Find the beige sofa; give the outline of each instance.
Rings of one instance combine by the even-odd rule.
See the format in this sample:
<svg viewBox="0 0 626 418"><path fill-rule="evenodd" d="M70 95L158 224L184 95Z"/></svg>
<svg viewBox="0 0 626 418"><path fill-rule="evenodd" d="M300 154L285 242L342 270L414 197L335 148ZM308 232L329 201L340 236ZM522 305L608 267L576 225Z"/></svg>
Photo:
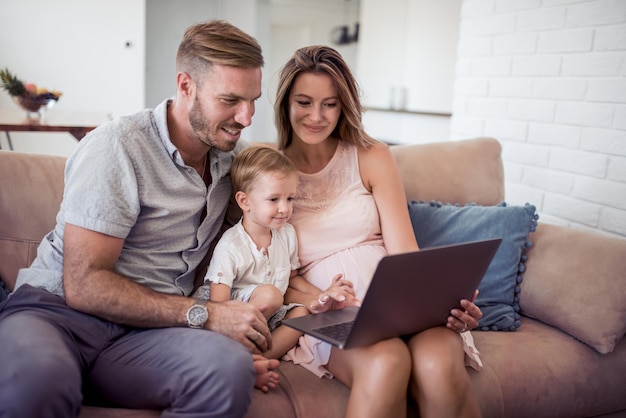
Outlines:
<svg viewBox="0 0 626 418"><path fill-rule="evenodd" d="M538 230L530 235L533 245L529 252L520 292L521 327L515 332L474 331L474 336L484 362L484 368L480 373L470 372L476 394L485 417L626 417L626 341L623 337L626 326L626 240L539 223ZM26 266L33 260L39 240L52 228L62 195L64 158L0 151L0 278L9 288L13 286L18 269ZM500 145L496 140L482 138L463 141L392 147L406 184L407 200L433 200L456 203L474 202L483 205L494 205L504 199L504 185ZM349 389L335 380L319 379L298 366L283 361L280 387L268 394L255 390L248 417L297 417L326 418L343 416ZM84 406L80 417L157 417L158 411L140 411Z"/></svg>

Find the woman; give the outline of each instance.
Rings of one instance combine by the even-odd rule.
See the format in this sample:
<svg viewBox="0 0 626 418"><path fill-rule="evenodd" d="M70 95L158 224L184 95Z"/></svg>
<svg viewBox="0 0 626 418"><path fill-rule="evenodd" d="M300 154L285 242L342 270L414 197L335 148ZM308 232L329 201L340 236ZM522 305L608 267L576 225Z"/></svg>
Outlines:
<svg viewBox="0 0 626 418"><path fill-rule="evenodd" d="M293 161L301 175L292 221L298 235L302 276L292 282L286 296L288 302L302 303L313 311L340 307L345 301L335 299L335 293L319 290L329 288L338 273L351 283L356 297L362 300L377 262L385 255L419 250L412 228L400 174L388 147L367 135L361 124L362 111L357 84L346 63L334 49L323 46L300 48L281 70L275 107L275 118L278 131L278 147ZM465 417L481 416L463 360L479 369L480 361L468 329L476 327L482 314L474 302L462 300L463 311L454 309L444 326L422 332L405 341L399 338L386 340L363 348L340 350L309 336L302 337L298 346L287 353L289 358L319 375L334 376L351 388L346 417L406 416L406 390L417 401L421 417L436 416Z"/></svg>

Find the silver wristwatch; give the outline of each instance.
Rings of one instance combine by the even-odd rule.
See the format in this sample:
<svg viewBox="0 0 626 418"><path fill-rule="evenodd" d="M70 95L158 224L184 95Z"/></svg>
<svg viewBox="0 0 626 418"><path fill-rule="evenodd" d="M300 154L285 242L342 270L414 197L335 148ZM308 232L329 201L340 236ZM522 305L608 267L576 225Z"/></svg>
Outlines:
<svg viewBox="0 0 626 418"><path fill-rule="evenodd" d="M187 310L186 317L187 321L190 328L203 328L208 319L208 312L205 301L196 299L191 307Z"/></svg>

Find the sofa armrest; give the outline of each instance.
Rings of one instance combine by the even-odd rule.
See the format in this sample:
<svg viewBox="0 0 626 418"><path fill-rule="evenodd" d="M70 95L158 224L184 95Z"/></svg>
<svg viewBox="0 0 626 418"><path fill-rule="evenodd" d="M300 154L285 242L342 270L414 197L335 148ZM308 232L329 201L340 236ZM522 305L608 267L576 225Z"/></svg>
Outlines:
<svg viewBox="0 0 626 418"><path fill-rule="evenodd" d="M601 354L611 353L626 332L626 245L626 240L562 226L540 223L531 238L533 245L527 252L526 270L521 284L520 305L522 314L556 327L592 347Z"/></svg>
<svg viewBox="0 0 626 418"><path fill-rule="evenodd" d="M504 173L501 155L501 144L494 138L475 138L464 140L412 145L399 145L390 147L403 177L407 201L415 200L434 201L456 204L476 203L482 205L494 205L504 200Z"/></svg>

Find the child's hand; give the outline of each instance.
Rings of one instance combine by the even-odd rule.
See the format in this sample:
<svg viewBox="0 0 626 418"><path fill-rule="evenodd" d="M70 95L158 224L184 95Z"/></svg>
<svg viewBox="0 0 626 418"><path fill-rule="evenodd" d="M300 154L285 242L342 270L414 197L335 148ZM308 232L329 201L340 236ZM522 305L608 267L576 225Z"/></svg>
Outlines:
<svg viewBox="0 0 626 418"><path fill-rule="evenodd" d="M319 294L318 298L310 304L308 309L312 313L318 313L332 310L341 309L348 306L360 306L360 301L355 296L353 286L351 282L342 278L343 274L338 274L333 278L331 286L323 292Z"/></svg>

